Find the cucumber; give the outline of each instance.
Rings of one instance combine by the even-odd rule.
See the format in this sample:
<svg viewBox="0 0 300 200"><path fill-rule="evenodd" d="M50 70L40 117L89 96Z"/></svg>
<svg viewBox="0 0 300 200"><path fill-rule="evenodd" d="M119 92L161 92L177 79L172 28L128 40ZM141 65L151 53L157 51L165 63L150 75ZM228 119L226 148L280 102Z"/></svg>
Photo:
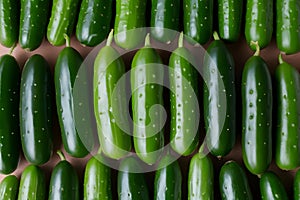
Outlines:
<svg viewBox="0 0 300 200"><path fill-rule="evenodd" d="M19 160L21 144L20 145L19 116L19 112L18 108L19 104L20 78L20 69L18 64L16 60L13 56L9 55L4 55L0 57L0 116L0 173L4 174L8 174L12 172L17 168Z"/></svg>
<svg viewBox="0 0 300 200"><path fill-rule="evenodd" d="M118 172L118 183L117 181L118 198L121 200L133 200L137 199L148 200L150 199L149 194L149 192L146 180L143 173L135 173L131 171L140 171L141 167L138 162L134 157L128 157L121 161L120 168Z"/></svg>
<svg viewBox="0 0 300 200"><path fill-rule="evenodd" d="M61 152L57 152L61 159L61 160L54 168L51 175L49 189L49 200L79 200L79 181L77 173L71 164L67 161L66 161L64 156Z"/></svg>
<svg viewBox="0 0 300 200"><path fill-rule="evenodd" d="M56 101L58 118L61 132L62 140L64 148L68 154L74 157L83 157L87 155L88 151L82 142L76 127L74 112L73 89L77 74L80 67L83 61L83 59L78 51L73 48L69 46L69 39L66 35L67 45L59 54L55 66L54 78L56 97ZM84 137L88 140L89 137Z"/></svg>
<svg viewBox="0 0 300 200"><path fill-rule="evenodd" d="M111 181L111 169L100 161L99 157L103 155L97 155L95 156L94 156L87 162L85 170L84 179L84 188L83 186L84 194L84 200L100 200L105 199L112 200Z"/></svg>
<svg viewBox="0 0 300 200"><path fill-rule="evenodd" d="M180 0L152 0L151 9L151 17L150 21L151 31L151 36L157 40L161 42L169 44L173 41L179 29L179 24L180 18L179 20L180 12Z"/></svg>
<svg viewBox="0 0 300 200"><path fill-rule="evenodd" d="M178 48L174 51L173 51L170 57L169 64L169 72L170 88L171 92L170 99L171 114L170 129L171 132L170 139L171 146L178 154L186 156L192 153L196 148L198 144L199 136L198 130L199 124L199 104L197 96L199 92L198 87L198 73L196 69L193 65L195 62L192 61L196 59L194 59L188 49L183 46L183 33L180 34Z"/></svg>
<svg viewBox="0 0 300 200"><path fill-rule="evenodd" d="M18 178L14 175L8 175L1 181L0 186L0 199L5 200L13 200L17 199L18 194L19 182Z"/></svg>
<svg viewBox="0 0 300 200"><path fill-rule="evenodd" d="M300 131L298 127L300 126L300 115L299 117L300 109L300 79L298 71L294 67L287 63L282 60L281 53L279 56L279 65L276 69L275 74L275 79L277 95L277 121L276 138L275 159L277 166L281 169L285 170L289 170L294 169L300 165L300 136L299 138Z"/></svg>
<svg viewBox="0 0 300 200"><path fill-rule="evenodd" d="M106 46L99 51L94 64L94 77L93 81L94 99L94 112L97 124L99 138L102 152L109 157L115 159L120 159L129 153L131 149L131 141L128 115L125 108L128 107L126 100L126 95L125 80L123 76L125 73L125 65L120 55L111 45L113 37L113 32L112 30L108 38Z"/></svg>
<svg viewBox="0 0 300 200"><path fill-rule="evenodd" d="M134 125L133 130L135 152L141 160L150 165L155 163L159 158L164 146L163 111L164 111L162 106L163 102L163 90L164 70L161 66L162 62L160 56L154 49L150 47L150 38L148 33L145 40L145 46L136 53L133 59L131 67L131 79L132 101L132 112Z"/></svg>
<svg viewBox="0 0 300 200"><path fill-rule="evenodd" d="M300 198L300 170L298 170L295 175L294 179L293 188L294 196L294 200L299 200Z"/></svg>
<svg viewBox="0 0 300 200"><path fill-rule="evenodd" d="M65 44L64 34L65 34L69 36L71 35L77 19L77 15L79 10L80 2L79 0L53 0L53 1L50 20L47 29L47 38L50 43L55 46L60 46L64 44Z"/></svg>
<svg viewBox="0 0 300 200"><path fill-rule="evenodd" d="M41 44L45 36L47 24L48 22L48 17L50 6L50 0L21 0L20 22L19 35L19 43L21 47L27 51L32 51L38 48Z"/></svg>
<svg viewBox="0 0 300 200"><path fill-rule="evenodd" d="M243 10L243 0L218 0L218 24L220 37L225 40L231 42L236 42L240 37L241 26Z"/></svg>
<svg viewBox="0 0 300 200"><path fill-rule="evenodd" d="M257 50L253 57L248 59L244 67L242 78L242 119L242 153L244 162L247 168L251 173L259 175L266 171L270 164L272 159L272 107L273 103L272 94L272 85L271 76L267 65L263 59L259 56L260 50L258 43L256 41Z"/></svg>
<svg viewBox="0 0 300 200"><path fill-rule="evenodd" d="M256 49L255 45L251 45L251 41L257 41L261 49L267 46L270 42L272 38L273 28L273 0L249 0L247 1L246 10L245 35L248 44L252 50L256 50Z"/></svg>
<svg viewBox="0 0 300 200"><path fill-rule="evenodd" d="M19 9L20 5L19 1L15 0L0 0L0 44L6 47L11 47L15 44L17 43L19 30Z"/></svg>
<svg viewBox="0 0 300 200"><path fill-rule="evenodd" d="M24 170L21 176L19 190L18 196L18 200L41 200L46 199L46 186L45 175L43 171L38 166L32 165L28 165Z"/></svg>
<svg viewBox="0 0 300 200"><path fill-rule="evenodd" d="M213 9L214 5L213 4L214 0L183 0L183 26L184 32L188 39L192 43L198 42L202 45L208 42L212 35L213 25Z"/></svg>
<svg viewBox="0 0 300 200"><path fill-rule="evenodd" d="M270 171L268 171L261 176L260 183L260 189L262 200L274 200L278 199L283 200L287 200L289 199L286 191L283 184L281 182L277 175Z"/></svg>
<svg viewBox="0 0 300 200"><path fill-rule="evenodd" d="M27 60L23 69L21 77L20 100L20 128L22 147L25 158L32 164L38 165L46 163L50 158L52 154L53 143L52 138L52 80L49 66L45 59L40 54L35 54Z"/></svg>
<svg viewBox="0 0 300 200"><path fill-rule="evenodd" d="M116 14L114 26L115 33L114 38L117 45L125 49L131 49L135 48L142 43L144 38L145 38L146 32L145 28L146 24L146 8L147 0L116 0Z"/></svg>
<svg viewBox="0 0 300 200"><path fill-rule="evenodd" d="M177 160L171 163L169 161L169 155L165 156L167 157L162 158L159 164L159 168L156 172L155 174L154 187L154 199L157 200L181 199L181 193L182 177L180 167Z"/></svg>
<svg viewBox="0 0 300 200"><path fill-rule="evenodd" d="M276 0L276 43L279 50L287 54L292 54L300 51L300 2L297 0Z"/></svg>
<svg viewBox="0 0 300 200"><path fill-rule="evenodd" d="M80 10L77 23L76 30L76 37L81 44L88 46L95 46L101 43L106 37L110 30L110 24L112 19L112 15L113 1L101 0L83 0L81 4Z"/></svg>
<svg viewBox="0 0 300 200"><path fill-rule="evenodd" d="M236 103L235 80L234 60L231 54L222 41L218 37L216 33L214 33L215 42L213 41L208 48L204 58L203 77L205 82L204 87L203 104L204 102L204 116L206 116L204 120L206 129L206 144L213 155L220 157L227 155L231 150L235 144L236 138Z"/></svg>
<svg viewBox="0 0 300 200"><path fill-rule="evenodd" d="M252 193L245 173L241 166L234 161L227 161L222 167L220 171L219 178L220 190L222 199L225 200L237 199L250 200L252 199Z"/></svg>

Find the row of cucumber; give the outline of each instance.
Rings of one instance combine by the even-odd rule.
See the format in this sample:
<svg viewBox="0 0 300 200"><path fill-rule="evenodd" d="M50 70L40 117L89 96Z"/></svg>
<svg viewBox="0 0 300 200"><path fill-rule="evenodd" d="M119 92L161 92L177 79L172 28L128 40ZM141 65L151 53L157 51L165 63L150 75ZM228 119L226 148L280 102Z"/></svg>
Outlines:
<svg viewBox="0 0 300 200"><path fill-rule="evenodd" d="M10 47L19 41L21 48L31 51L39 47L46 33L48 41L54 46L64 45L64 34L71 35L77 20L76 31L76 37L83 45L94 46L104 40L110 29L113 18L113 11L115 6L115 17L114 25L116 42L121 48L132 49L141 44L146 34L145 30L137 28L152 26L151 34L159 41L169 43L176 37L174 31L180 31L181 17L182 12L183 31L192 42L204 44L211 38L213 28L214 4L213 0L173 0L153 0L148 2L144 0L118 0L114 1L98 0L69 0L65 1L53 0L52 10L50 15L51 4L50 0L22 0L20 5L18 0L0 0L0 28L1 32L0 43L5 46ZM217 0L218 26L218 30L222 39L232 42L239 40L244 15L246 40L254 51L256 47L251 45L250 41L258 41L261 48L266 47L271 40L274 28L273 21L276 21L276 33L277 45L280 51L290 54L300 51L300 33L299 29L300 19L300 13L299 2L295 0L261 0L248 0L244 6L242 0ZM148 24L146 16L147 12L151 12L150 23ZM147 11L147 6L151 2L151 10ZM19 7L21 11L18 17ZM274 12L276 6L276 16Z"/></svg>

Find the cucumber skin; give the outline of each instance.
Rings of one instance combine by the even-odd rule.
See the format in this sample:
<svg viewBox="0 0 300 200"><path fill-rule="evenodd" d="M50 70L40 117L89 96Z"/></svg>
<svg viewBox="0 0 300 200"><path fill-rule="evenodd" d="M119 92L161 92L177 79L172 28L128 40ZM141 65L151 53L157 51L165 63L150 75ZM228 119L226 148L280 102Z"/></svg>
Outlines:
<svg viewBox="0 0 300 200"><path fill-rule="evenodd" d="M49 190L49 200L66 200L70 199L75 200L79 200L79 181L77 173L73 167L68 161L64 160L62 160L55 166L52 172L50 181Z"/></svg>
<svg viewBox="0 0 300 200"><path fill-rule="evenodd" d="M294 180L293 188L294 196L294 200L299 200L300 198L300 170L298 170L295 175Z"/></svg>
<svg viewBox="0 0 300 200"><path fill-rule="evenodd" d="M53 143L52 139L52 80L49 66L45 59L40 55L36 54L29 58L25 64L22 73L21 78L20 101L20 127L22 147L25 158L32 164L38 165L46 163L50 158L52 154Z"/></svg>
<svg viewBox="0 0 300 200"><path fill-rule="evenodd" d="M86 148L82 142L78 132L77 132L74 115L74 111L73 90L74 84L79 69L83 61L83 59L79 53L74 49L70 47L65 47L60 53L56 61L54 78L56 97L57 112L59 121L62 139L63 144L64 148L68 154L74 157L82 157L87 156L88 152Z"/></svg>
<svg viewBox="0 0 300 200"><path fill-rule="evenodd" d="M45 175L43 171L38 166L32 165L28 165L24 170L21 177L20 182L18 198L18 200L41 200L46 199L46 186Z"/></svg>
<svg viewBox="0 0 300 200"><path fill-rule="evenodd" d="M271 76L266 63L260 56L253 56L246 62L243 73L242 80L242 106L243 110L242 125L242 151L244 163L249 171L254 174L261 174L266 171L270 164L272 159L272 107L273 103L272 96L272 85Z"/></svg>
<svg viewBox="0 0 300 200"><path fill-rule="evenodd" d="M14 200L16 199L18 195L19 181L17 177L13 175L8 175L1 181L0 186L0 199L5 200Z"/></svg>
<svg viewBox="0 0 300 200"><path fill-rule="evenodd" d="M19 113L18 106L19 108L20 80L20 69L18 64L14 57L10 55L4 55L0 57L0 108L1 106L0 115L0 173L4 174L8 174L12 172L17 168L19 162L21 143L20 145Z"/></svg>
<svg viewBox="0 0 300 200"><path fill-rule="evenodd" d="M48 15L50 7L50 0L21 0L21 10L20 19L19 40L20 46L24 49L28 51L32 51L38 48L41 44L45 36L48 20Z"/></svg>
<svg viewBox="0 0 300 200"><path fill-rule="evenodd" d="M101 43L106 37L110 30L110 25L112 17L112 8L113 6L112 1L102 0L83 0L81 4L78 20L76 28L76 37L81 44L88 46L95 46Z"/></svg>

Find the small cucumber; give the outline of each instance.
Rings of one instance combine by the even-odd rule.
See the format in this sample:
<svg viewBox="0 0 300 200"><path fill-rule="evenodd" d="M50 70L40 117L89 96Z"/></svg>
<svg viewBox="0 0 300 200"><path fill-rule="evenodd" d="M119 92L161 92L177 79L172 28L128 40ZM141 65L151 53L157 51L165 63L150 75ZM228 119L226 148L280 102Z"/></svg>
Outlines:
<svg viewBox="0 0 300 200"><path fill-rule="evenodd" d="M52 172L50 181L49 190L49 200L79 200L79 181L77 173L71 164L67 161L66 162L64 155L60 152L56 152L60 155L61 160L54 168Z"/></svg>
<svg viewBox="0 0 300 200"><path fill-rule="evenodd" d="M27 60L23 69L21 77L20 100L20 127L22 147L25 158L32 164L38 165L46 163L50 158L52 154L53 143L52 138L52 79L49 65L41 55L35 54Z"/></svg>
<svg viewBox="0 0 300 200"><path fill-rule="evenodd" d="M283 200L287 200L289 199L286 191L283 184L281 182L277 175L270 171L268 171L261 176L260 181L260 189L262 200L274 200L278 199Z"/></svg>
<svg viewBox="0 0 300 200"><path fill-rule="evenodd" d="M19 108L20 74L20 69L18 64L14 57L10 55L4 55L0 57L0 122L1 120L0 127L0 173L8 174L14 171L17 167L19 160L21 144L20 143L19 118L19 113L18 106Z"/></svg>
<svg viewBox="0 0 300 200"><path fill-rule="evenodd" d="M32 165L28 165L24 170L21 176L19 190L18 196L18 200L42 200L46 199L46 186L45 175L43 171L38 166Z"/></svg>
<svg viewBox="0 0 300 200"><path fill-rule="evenodd" d="M300 200L300 170L298 170L295 175L294 180L293 188L294 196L294 200Z"/></svg>
<svg viewBox="0 0 300 200"><path fill-rule="evenodd" d="M17 177L13 175L9 175L4 178L0 184L0 199L3 200L16 200L18 196L19 182L18 178Z"/></svg>

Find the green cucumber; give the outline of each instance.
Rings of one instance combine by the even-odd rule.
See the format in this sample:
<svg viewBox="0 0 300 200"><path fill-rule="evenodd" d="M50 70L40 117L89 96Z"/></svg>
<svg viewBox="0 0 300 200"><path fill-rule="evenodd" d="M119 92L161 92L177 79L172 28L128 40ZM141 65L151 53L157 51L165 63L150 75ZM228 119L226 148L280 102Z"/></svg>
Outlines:
<svg viewBox="0 0 300 200"><path fill-rule="evenodd" d="M125 108L127 107L126 98L125 78L121 76L125 75L125 65L120 55L111 45L113 37L113 32L112 30L108 38L106 46L99 51L94 64L94 77L93 81L94 99L94 112L97 124L99 138L102 152L109 157L115 159L120 159L129 153L131 149L131 141L129 125L129 120Z"/></svg>
<svg viewBox="0 0 300 200"><path fill-rule="evenodd" d="M17 168L19 160L21 144L20 146L19 114L18 106L19 108L20 75L20 69L18 64L14 57L10 55L4 55L0 57L0 122L1 120L0 127L0 173L7 174L11 173Z"/></svg>
<svg viewBox="0 0 300 200"><path fill-rule="evenodd" d="M7 176L1 181L0 186L0 199L3 200L13 200L17 199L19 186L19 181L17 177L13 175L8 175L10 176Z"/></svg>
<svg viewBox="0 0 300 200"><path fill-rule="evenodd" d="M114 38L117 45L125 49L131 49L135 48L142 43L144 38L145 38L146 32L144 27L146 26L146 8L147 0L116 0L116 14L114 26L115 34Z"/></svg>
<svg viewBox="0 0 300 200"><path fill-rule="evenodd" d="M239 39L240 35L242 18L243 10L243 0L218 0L218 24L220 37L225 40L231 42L235 42Z"/></svg>
<svg viewBox="0 0 300 200"><path fill-rule="evenodd" d="M276 0L276 40L277 46L279 50L286 53L287 54L292 54L300 51L300 2L297 0Z"/></svg>
<svg viewBox="0 0 300 200"><path fill-rule="evenodd" d="M19 190L18 196L18 200L42 200L46 199L46 186L45 175L43 171L38 166L32 165L28 165L24 170L21 176Z"/></svg>
<svg viewBox="0 0 300 200"><path fill-rule="evenodd" d="M24 49L28 51L32 51L38 48L41 44L45 36L47 23L48 23L48 17L50 6L50 0L21 0L20 22L19 35L19 40L20 46Z"/></svg>
<svg viewBox="0 0 300 200"><path fill-rule="evenodd" d="M111 169L100 161L99 157L103 155L97 155L95 156L94 156L87 162L85 170L84 179L84 200L101 200L103 199L112 200L111 181Z"/></svg>
<svg viewBox="0 0 300 200"><path fill-rule="evenodd" d="M52 154L53 143L52 138L52 81L50 68L46 60L41 55L35 54L27 60L23 69L21 77L20 100L20 127L22 147L25 158L32 164L38 165L46 163L50 158Z"/></svg>
<svg viewBox="0 0 300 200"><path fill-rule="evenodd" d="M148 200L150 199L149 194L149 192L146 180L143 173L135 173L132 171L140 171L141 167L138 160L136 158L132 157L128 157L121 161L120 167L118 173L118 183L117 181L118 198L121 200L133 200L137 199Z"/></svg>
<svg viewBox="0 0 300 200"><path fill-rule="evenodd" d="M234 60L231 54L222 41L218 37L216 33L214 33L215 42L214 40L208 48L204 58L203 77L206 84L204 84L204 95L203 99L204 105L204 110L206 133L206 144L213 155L220 157L227 155L231 150L235 144L236 138L236 103L235 80Z"/></svg>
<svg viewBox="0 0 300 200"><path fill-rule="evenodd" d="M300 115L299 117L300 109L300 79L298 71L294 67L287 63L282 60L281 53L279 56L279 65L276 69L275 74L276 87L277 95L277 121L276 138L275 159L277 166L281 169L285 170L289 170L294 169L300 165L300 131L298 127L300 126Z"/></svg>
<svg viewBox="0 0 300 200"><path fill-rule="evenodd" d="M51 175L49 189L49 200L79 200L79 181L78 176L76 171L71 164L67 161L66 161L64 156L61 152L57 152L61 159L61 160L54 168Z"/></svg>
<svg viewBox="0 0 300 200"><path fill-rule="evenodd" d="M213 0L183 0L183 24L184 32L188 39L192 41L192 43L197 42L201 44L204 44L208 42L212 35L213 25Z"/></svg>
<svg viewBox="0 0 300 200"><path fill-rule="evenodd" d="M293 188L294 196L294 200L299 200L300 198L300 170L298 170L295 175L294 178Z"/></svg>
<svg viewBox="0 0 300 200"><path fill-rule="evenodd" d="M268 171L261 176L260 181L260 189L262 200L274 200L278 199L283 200L287 200L289 199L286 191L283 184L281 182L277 175L270 171Z"/></svg>
<svg viewBox="0 0 300 200"><path fill-rule="evenodd" d="M164 70L161 66L162 62L159 55L150 45L150 38L148 33L145 40L145 46L136 53L133 59L131 67L131 78L132 100L132 110L134 126L133 129L134 143L135 151L140 158L142 160L148 164L154 164L159 158L164 147L163 110L162 106L163 102L163 90Z"/></svg>
<svg viewBox="0 0 300 200"><path fill-rule="evenodd" d="M152 27L151 30L151 36L157 40L161 42L168 43L166 44L171 43L174 39L179 29L179 25L180 19L179 21L180 11L180 0L152 0L150 25Z"/></svg>
<svg viewBox="0 0 300 200"><path fill-rule="evenodd" d="M76 30L76 36L79 42L84 45L89 46L95 46L101 43L107 36L110 30L110 25L112 17L112 10L113 6L112 1L104 0L83 0L81 4L80 10L77 23Z"/></svg>
<svg viewBox="0 0 300 200"><path fill-rule="evenodd" d="M71 35L77 19L77 15L79 10L80 2L79 0L53 0L51 15L49 23L47 29L47 38L50 43L55 46L60 46L64 44L65 44L64 34L68 35L69 36Z"/></svg>
<svg viewBox="0 0 300 200"><path fill-rule="evenodd" d="M273 0L249 0L247 1L246 10L245 35L248 44L251 48L252 50L256 50L256 49L255 45L251 45L251 41L257 41L261 49L267 46L270 42L272 38L273 28Z"/></svg>
<svg viewBox="0 0 300 200"><path fill-rule="evenodd" d="M69 39L66 35L67 45L59 54L55 66L54 81L55 85L56 99L57 111L60 127L62 139L63 144L64 148L68 154L74 157L82 157L87 156L88 152L86 148L82 142L76 127L75 122L74 112L73 89L74 85L78 71L83 61L83 59L78 51L73 48L69 46Z"/></svg>
<svg viewBox="0 0 300 200"><path fill-rule="evenodd" d="M244 171L240 165L233 161L229 161L223 165L220 171L219 178L220 190L222 199L225 200L237 199L246 200L251 200L252 198L252 194L246 175Z"/></svg>
<svg viewBox="0 0 300 200"><path fill-rule="evenodd" d="M196 63L191 60L195 60L187 48L183 47L183 33L181 33L179 40L178 48L174 51L172 53L169 60L169 75L171 95L170 94L171 119L170 123L171 131L170 136L171 146L173 150L180 154L185 156L191 154L196 148L198 144L199 136L198 129L200 120L198 114L199 116L198 87L198 73L196 69L192 64Z"/></svg>
<svg viewBox="0 0 300 200"><path fill-rule="evenodd" d="M242 151L244 163L249 171L254 174L261 174L266 171L270 164L272 159L272 107L273 103L272 94L272 85L271 76L266 63L259 55L259 47L256 41L257 50L253 57L248 59L244 67L242 78L242 113L243 111L242 120Z"/></svg>
<svg viewBox="0 0 300 200"><path fill-rule="evenodd" d="M19 9L19 1L15 0L0 0L0 44L6 47L11 47L15 44L17 43L19 31L19 13L18 15Z"/></svg>

